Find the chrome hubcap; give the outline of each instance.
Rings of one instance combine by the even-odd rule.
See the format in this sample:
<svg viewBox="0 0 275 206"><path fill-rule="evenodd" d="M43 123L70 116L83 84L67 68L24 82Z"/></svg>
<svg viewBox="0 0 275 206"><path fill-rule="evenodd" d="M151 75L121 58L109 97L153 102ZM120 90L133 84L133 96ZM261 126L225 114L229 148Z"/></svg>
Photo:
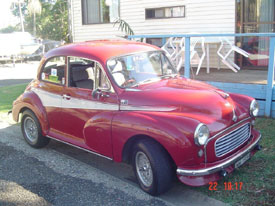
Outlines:
<svg viewBox="0 0 275 206"><path fill-rule="evenodd" d="M28 140L31 142L35 142L36 141L38 136L38 132L37 127L34 121L31 117L26 117L24 120L24 131Z"/></svg>
<svg viewBox="0 0 275 206"><path fill-rule="evenodd" d="M143 184L147 187L151 186L153 182L153 175L151 166L150 162L148 158L143 152L139 151L140 152L137 152L135 157L136 167L137 173L139 178Z"/></svg>

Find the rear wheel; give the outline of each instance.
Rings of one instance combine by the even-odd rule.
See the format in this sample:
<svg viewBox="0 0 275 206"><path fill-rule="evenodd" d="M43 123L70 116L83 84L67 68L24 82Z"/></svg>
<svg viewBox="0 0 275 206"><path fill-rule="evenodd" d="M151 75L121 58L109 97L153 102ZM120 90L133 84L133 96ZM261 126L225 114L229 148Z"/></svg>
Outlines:
<svg viewBox="0 0 275 206"><path fill-rule="evenodd" d="M167 154L165 150L157 143L153 141L149 140L144 140L137 143L134 147L132 159L133 166L135 173L136 177L141 188L146 192L152 195L157 195L165 192L171 187L173 179L173 172L170 159Z"/></svg>
<svg viewBox="0 0 275 206"><path fill-rule="evenodd" d="M33 112L29 110L27 110L23 112L21 122L21 129L24 137L27 143L31 146L35 148L41 148L45 146L50 142L49 138L43 136L40 124L37 118Z"/></svg>

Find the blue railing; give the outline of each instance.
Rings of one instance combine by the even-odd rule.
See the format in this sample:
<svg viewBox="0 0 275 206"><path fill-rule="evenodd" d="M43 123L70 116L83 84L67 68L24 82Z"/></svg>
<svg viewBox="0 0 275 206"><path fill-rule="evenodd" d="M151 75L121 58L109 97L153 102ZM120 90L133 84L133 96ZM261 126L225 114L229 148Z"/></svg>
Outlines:
<svg viewBox="0 0 275 206"><path fill-rule="evenodd" d="M166 39L166 38L175 37L184 37L185 39L185 59L184 76L188 78L190 78L190 38L193 37L249 37L253 36L258 37L268 37L270 38L269 49L269 62L268 69L267 84L264 90L265 90L265 98L263 101L261 98L261 103L264 107L264 109L262 113L263 114L268 117L272 116L275 117L275 100L274 77L274 70L275 62L274 64L275 37L275 33L241 33L237 34L185 34L163 35L134 35L128 36L128 39L145 38L161 38L163 43L165 43ZM253 96L253 93L247 93L243 93L248 95ZM238 84L242 86L240 87L245 87L245 85L243 84Z"/></svg>

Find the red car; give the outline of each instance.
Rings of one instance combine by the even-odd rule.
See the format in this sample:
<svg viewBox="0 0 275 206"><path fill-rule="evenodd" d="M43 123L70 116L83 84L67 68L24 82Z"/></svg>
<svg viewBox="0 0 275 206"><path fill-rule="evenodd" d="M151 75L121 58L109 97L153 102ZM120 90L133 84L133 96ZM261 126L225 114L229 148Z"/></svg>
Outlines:
<svg viewBox="0 0 275 206"><path fill-rule="evenodd" d="M105 41L101 40L67 45L54 49L47 53L42 60L38 70L37 78L28 85L25 91L13 104L13 117L15 121L19 121L19 114L22 114L21 122L22 132L27 143L33 147L38 148L46 146L51 139L57 140L117 162L126 162L132 164L140 187L149 194L156 195L167 191L176 175L181 182L193 186L201 186L217 180L231 172L250 158L260 148L259 141L261 137L260 133L254 129L255 119L259 110L257 102L253 98L239 94L227 93L207 84L180 76L162 50L152 45L127 41Z"/></svg>

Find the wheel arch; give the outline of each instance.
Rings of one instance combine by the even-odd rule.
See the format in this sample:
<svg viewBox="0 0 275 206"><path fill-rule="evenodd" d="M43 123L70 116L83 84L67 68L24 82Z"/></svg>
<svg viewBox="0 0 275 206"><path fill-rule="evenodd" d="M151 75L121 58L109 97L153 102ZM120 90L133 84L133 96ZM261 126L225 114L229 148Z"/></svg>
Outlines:
<svg viewBox="0 0 275 206"><path fill-rule="evenodd" d="M172 157L165 147L159 142L152 137L148 135L142 134L137 134L139 135L135 135L131 137L130 137L124 145L122 152L122 162L129 164L131 163L131 157L134 145L140 141L144 140L148 140L156 143L160 145L165 152L168 157L169 157L171 164L174 170L176 168L176 164L173 159Z"/></svg>
<svg viewBox="0 0 275 206"><path fill-rule="evenodd" d="M49 129L48 118L46 112L46 110L37 94L35 92L31 91L25 91L13 104L12 112L13 118L16 122L20 121L20 114L22 114L27 109L33 112L38 119L41 126L42 131L43 135L46 135Z"/></svg>
<svg viewBox="0 0 275 206"><path fill-rule="evenodd" d="M26 106L25 106L21 108L18 113L18 118L17 116L18 121L21 121L21 119L20 115L22 115L24 111L29 110L33 112L35 114L32 110L32 109Z"/></svg>
<svg viewBox="0 0 275 206"><path fill-rule="evenodd" d="M48 131L49 127L48 126L47 116L46 118L45 114L41 114L41 110L39 108L27 106L28 105L25 105L21 108L20 109L18 113L18 121L21 121L21 115L22 115L24 111L29 110L36 116L41 126L43 136L44 135L46 135Z"/></svg>

